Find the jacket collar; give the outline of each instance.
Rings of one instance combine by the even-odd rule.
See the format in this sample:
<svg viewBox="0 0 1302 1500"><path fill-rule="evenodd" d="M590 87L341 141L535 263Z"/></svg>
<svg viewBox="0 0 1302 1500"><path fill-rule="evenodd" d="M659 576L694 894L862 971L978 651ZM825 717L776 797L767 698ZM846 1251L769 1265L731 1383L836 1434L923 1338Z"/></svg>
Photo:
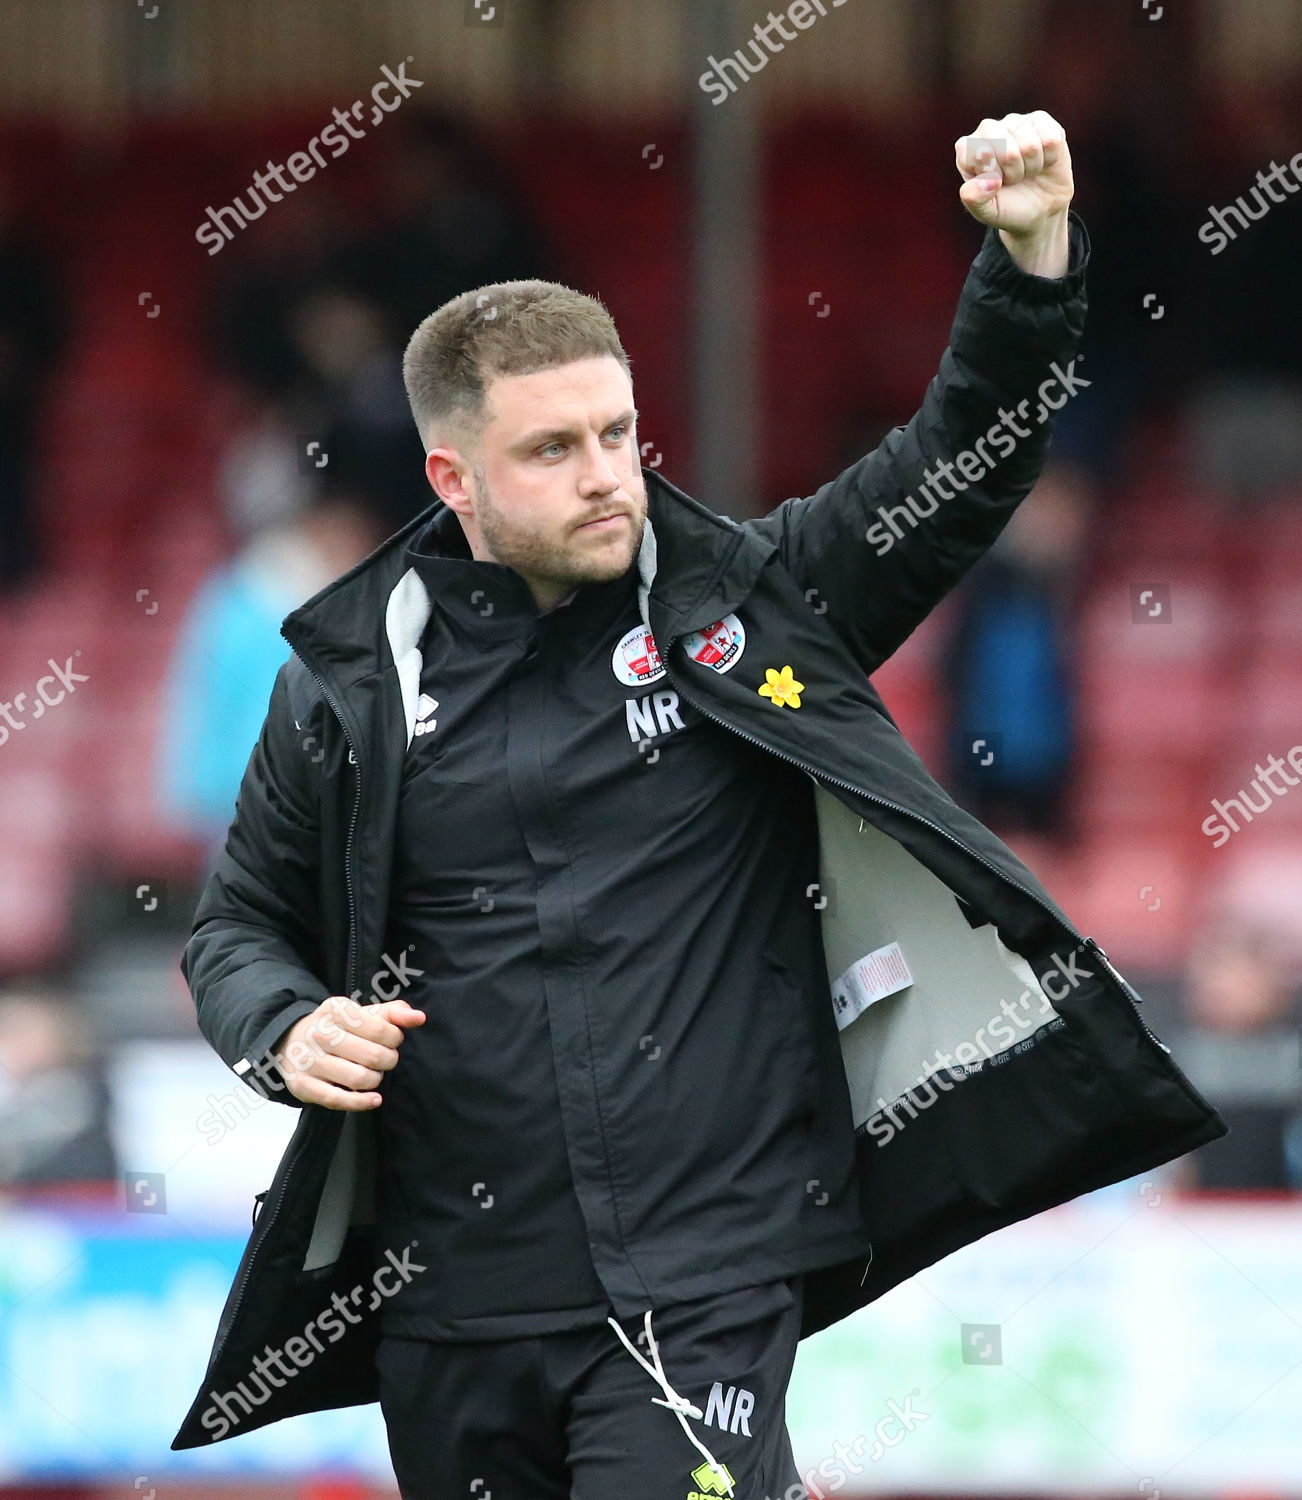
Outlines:
<svg viewBox="0 0 1302 1500"><path fill-rule="evenodd" d="M426 585L406 555L408 544L448 507L437 499L356 565L291 612L282 623L281 634L328 685L342 696L351 686L392 666L398 671L410 734L421 665L420 642L432 609ZM714 622L737 607L748 594L762 565L776 549L774 543L705 507L651 469L642 468L647 491L647 518L637 559L639 611L663 653L673 638Z"/></svg>
<svg viewBox="0 0 1302 1500"><path fill-rule="evenodd" d="M407 548L406 557L420 575L432 599L435 614L445 614L477 640L516 637L532 623L558 616L567 621L625 603L635 566L615 578L573 587L545 611L541 611L523 576L512 567L473 556L458 517L444 505ZM578 607L565 614L577 598Z"/></svg>

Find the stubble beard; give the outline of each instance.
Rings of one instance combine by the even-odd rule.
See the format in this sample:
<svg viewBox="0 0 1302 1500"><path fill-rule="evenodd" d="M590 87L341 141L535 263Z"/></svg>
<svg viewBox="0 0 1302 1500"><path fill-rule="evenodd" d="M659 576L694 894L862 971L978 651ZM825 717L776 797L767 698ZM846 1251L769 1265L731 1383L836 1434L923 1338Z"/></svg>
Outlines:
<svg viewBox="0 0 1302 1500"><path fill-rule="evenodd" d="M477 468L473 472L478 502L474 515L482 537L497 561L528 577L544 580L568 590L584 584L606 582L623 575L631 565L639 550L645 524L645 502L640 514L633 514L628 546L622 561L594 555L585 557L579 550L582 544L571 545L509 520L494 503L483 471Z"/></svg>

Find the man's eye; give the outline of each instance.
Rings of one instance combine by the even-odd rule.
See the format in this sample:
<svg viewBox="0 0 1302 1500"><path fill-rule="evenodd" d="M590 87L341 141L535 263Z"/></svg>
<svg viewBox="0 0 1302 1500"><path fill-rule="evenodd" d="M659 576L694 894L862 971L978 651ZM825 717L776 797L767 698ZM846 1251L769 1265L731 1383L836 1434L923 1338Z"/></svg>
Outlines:
<svg viewBox="0 0 1302 1500"><path fill-rule="evenodd" d="M618 440L622 441L628 430L627 425L620 424L608 430L608 436L613 435Z"/></svg>
<svg viewBox="0 0 1302 1500"><path fill-rule="evenodd" d="M564 444L558 441L547 444L539 450L540 455L546 455L551 449L563 449Z"/></svg>

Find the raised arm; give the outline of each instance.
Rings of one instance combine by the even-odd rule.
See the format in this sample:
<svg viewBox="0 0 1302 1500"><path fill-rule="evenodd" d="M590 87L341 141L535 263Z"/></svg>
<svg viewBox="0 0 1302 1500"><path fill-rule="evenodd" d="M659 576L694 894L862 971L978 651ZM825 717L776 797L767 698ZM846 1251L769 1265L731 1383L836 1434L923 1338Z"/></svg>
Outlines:
<svg viewBox="0 0 1302 1500"><path fill-rule="evenodd" d="M1056 411L1088 384L1077 352L1084 327L1089 243L1083 222L1069 207L1073 189L1070 157L1062 128L1044 112L983 121L978 131L955 142L961 202L988 230L962 289L947 347L918 411L906 427L895 427L875 449L808 497L788 499L764 517L743 523L776 542L782 561L870 673L889 657L995 539L1042 471Z"/></svg>

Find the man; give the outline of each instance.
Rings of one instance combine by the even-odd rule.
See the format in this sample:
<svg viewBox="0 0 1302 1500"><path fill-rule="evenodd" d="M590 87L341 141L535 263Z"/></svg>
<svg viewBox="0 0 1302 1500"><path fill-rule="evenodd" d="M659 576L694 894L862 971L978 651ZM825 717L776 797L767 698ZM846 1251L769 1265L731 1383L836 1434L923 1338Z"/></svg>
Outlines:
<svg viewBox="0 0 1302 1500"><path fill-rule="evenodd" d="M782 1414L796 1343L978 1235L1192 1149L1225 1129L1139 1020L1131 990L1005 847L946 797L903 742L867 678L995 537L1040 470L1054 410L1071 395L1087 253L1062 128L1044 112L981 122L995 162L981 170L967 137L956 143L963 204L989 228L960 300L950 347L917 417L817 494L738 526L640 467L628 360L601 304L551 283L500 283L452 300L416 329L403 365L435 504L284 623L292 646L182 963L209 1042L259 1092L303 1108L224 1310L205 1380L173 1447L217 1440L293 1413L380 1399L402 1494L654 1499L802 1494Z"/></svg>

